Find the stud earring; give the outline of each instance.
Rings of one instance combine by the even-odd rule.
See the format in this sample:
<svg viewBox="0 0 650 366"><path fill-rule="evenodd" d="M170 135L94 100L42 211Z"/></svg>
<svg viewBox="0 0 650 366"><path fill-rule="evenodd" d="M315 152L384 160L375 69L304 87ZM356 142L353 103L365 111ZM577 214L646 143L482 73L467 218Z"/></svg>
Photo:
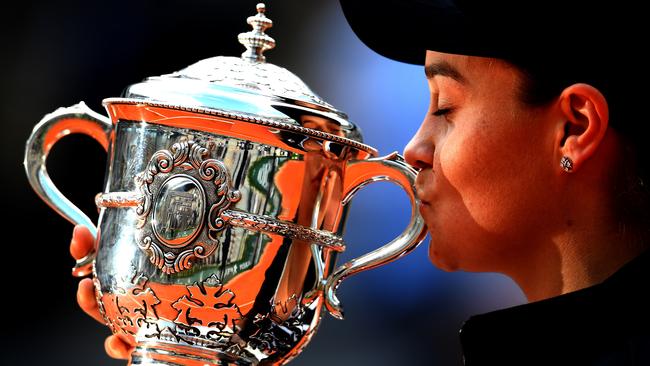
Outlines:
<svg viewBox="0 0 650 366"><path fill-rule="evenodd" d="M571 172L573 168L573 162L569 157L565 156L564 155L561 159L560 164L564 171L569 172Z"/></svg>

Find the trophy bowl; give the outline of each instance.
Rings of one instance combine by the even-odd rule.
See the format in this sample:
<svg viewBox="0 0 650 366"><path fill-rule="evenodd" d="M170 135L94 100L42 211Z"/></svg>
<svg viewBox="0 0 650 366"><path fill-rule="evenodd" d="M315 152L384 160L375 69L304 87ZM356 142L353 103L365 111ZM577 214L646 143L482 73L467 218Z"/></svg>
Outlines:
<svg viewBox="0 0 650 366"><path fill-rule="evenodd" d="M264 32L273 24L265 15L265 6L258 3L257 14L247 19L253 30L238 36L246 51L239 57L215 57L202 60L180 71L150 78L127 87L121 97L104 99L108 117L95 113L82 103L47 114L35 127L26 145L25 166L29 182L42 199L70 222L86 225L96 237L94 252L78 261L72 273L77 276L92 275L100 310L110 330L134 348L129 361L130 365L251 365L284 364L301 352L315 332L324 309L338 319L344 316L335 290L346 277L389 262L413 250L423 239L427 231L419 212L414 183L417 172L396 153L379 158L376 149L363 143L360 131L345 115L317 96L300 79L287 70L266 62L263 52L274 47L276 42ZM359 189L375 181L392 181L403 188L412 202L411 220L403 233L378 249L337 267L336 255L346 249L342 237L349 202ZM49 151L58 140L71 133L87 134L99 142L108 152L105 187L95 198L100 213L97 225L65 198L50 180L45 165Z"/></svg>

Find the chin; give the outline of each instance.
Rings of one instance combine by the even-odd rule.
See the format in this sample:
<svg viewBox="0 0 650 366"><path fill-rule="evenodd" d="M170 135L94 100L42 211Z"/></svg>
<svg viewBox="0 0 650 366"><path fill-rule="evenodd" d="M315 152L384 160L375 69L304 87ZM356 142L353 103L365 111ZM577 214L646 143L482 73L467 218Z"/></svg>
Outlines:
<svg viewBox="0 0 650 366"><path fill-rule="evenodd" d="M447 253L434 246L432 241L429 246L429 258L433 265L439 269L448 272L453 272L459 269L458 261L453 258Z"/></svg>

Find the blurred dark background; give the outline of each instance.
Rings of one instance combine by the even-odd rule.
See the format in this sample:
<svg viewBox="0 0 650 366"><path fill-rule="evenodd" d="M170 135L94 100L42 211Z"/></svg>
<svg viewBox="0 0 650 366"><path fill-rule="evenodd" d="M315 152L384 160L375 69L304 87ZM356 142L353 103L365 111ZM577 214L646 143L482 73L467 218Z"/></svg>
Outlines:
<svg viewBox="0 0 650 366"><path fill-rule="evenodd" d="M0 102L3 222L5 237L1 244L2 274L0 364L5 365L120 365L126 362L111 360L104 354L103 341L110 331L84 314L77 306L75 298L77 281L69 272L73 262L67 250L73 226L53 212L31 191L22 166L25 143L32 129L43 116L61 106L69 106L83 100L94 110L106 114L101 104L102 98L119 96L123 88L146 77L175 71L199 60L217 55L238 56L244 50L236 39L238 33L250 30L244 19L255 12L256 1L191 0L181 1L120 0L88 2L75 0L45 1L16 1L2 11L0 26ZM309 346L291 365L457 365L461 364L458 329L468 316L524 302L522 294L509 279L493 274L443 273L428 263L426 242L409 256L378 269L350 278L339 290L346 312L346 319L338 322L324 313L322 325ZM421 68L387 60L367 49L350 30L336 0L286 1L268 0L267 15L275 24L268 32L277 41L277 48L266 53L268 62L290 69L327 101L346 113L363 129L366 142L384 154L403 149L425 113L428 100L426 82ZM360 192L353 203L345 237L349 248L340 261L358 256L399 234L408 221L409 205L405 194L389 183L378 183ZM102 148L88 137L75 135L63 139L51 152L48 164L50 176L67 196L94 219L98 218L92 197L101 190L106 159Z"/></svg>

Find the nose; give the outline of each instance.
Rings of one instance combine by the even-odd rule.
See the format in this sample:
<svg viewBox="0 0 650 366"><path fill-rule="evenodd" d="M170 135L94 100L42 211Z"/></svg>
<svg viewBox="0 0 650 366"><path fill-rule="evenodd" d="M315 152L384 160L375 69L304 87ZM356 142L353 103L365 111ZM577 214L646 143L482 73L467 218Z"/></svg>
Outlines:
<svg viewBox="0 0 650 366"><path fill-rule="evenodd" d="M406 146L404 150L404 156L406 161L411 165L421 170L425 169L432 168L435 149L435 145L433 139L432 130L431 132L424 122L422 125Z"/></svg>

